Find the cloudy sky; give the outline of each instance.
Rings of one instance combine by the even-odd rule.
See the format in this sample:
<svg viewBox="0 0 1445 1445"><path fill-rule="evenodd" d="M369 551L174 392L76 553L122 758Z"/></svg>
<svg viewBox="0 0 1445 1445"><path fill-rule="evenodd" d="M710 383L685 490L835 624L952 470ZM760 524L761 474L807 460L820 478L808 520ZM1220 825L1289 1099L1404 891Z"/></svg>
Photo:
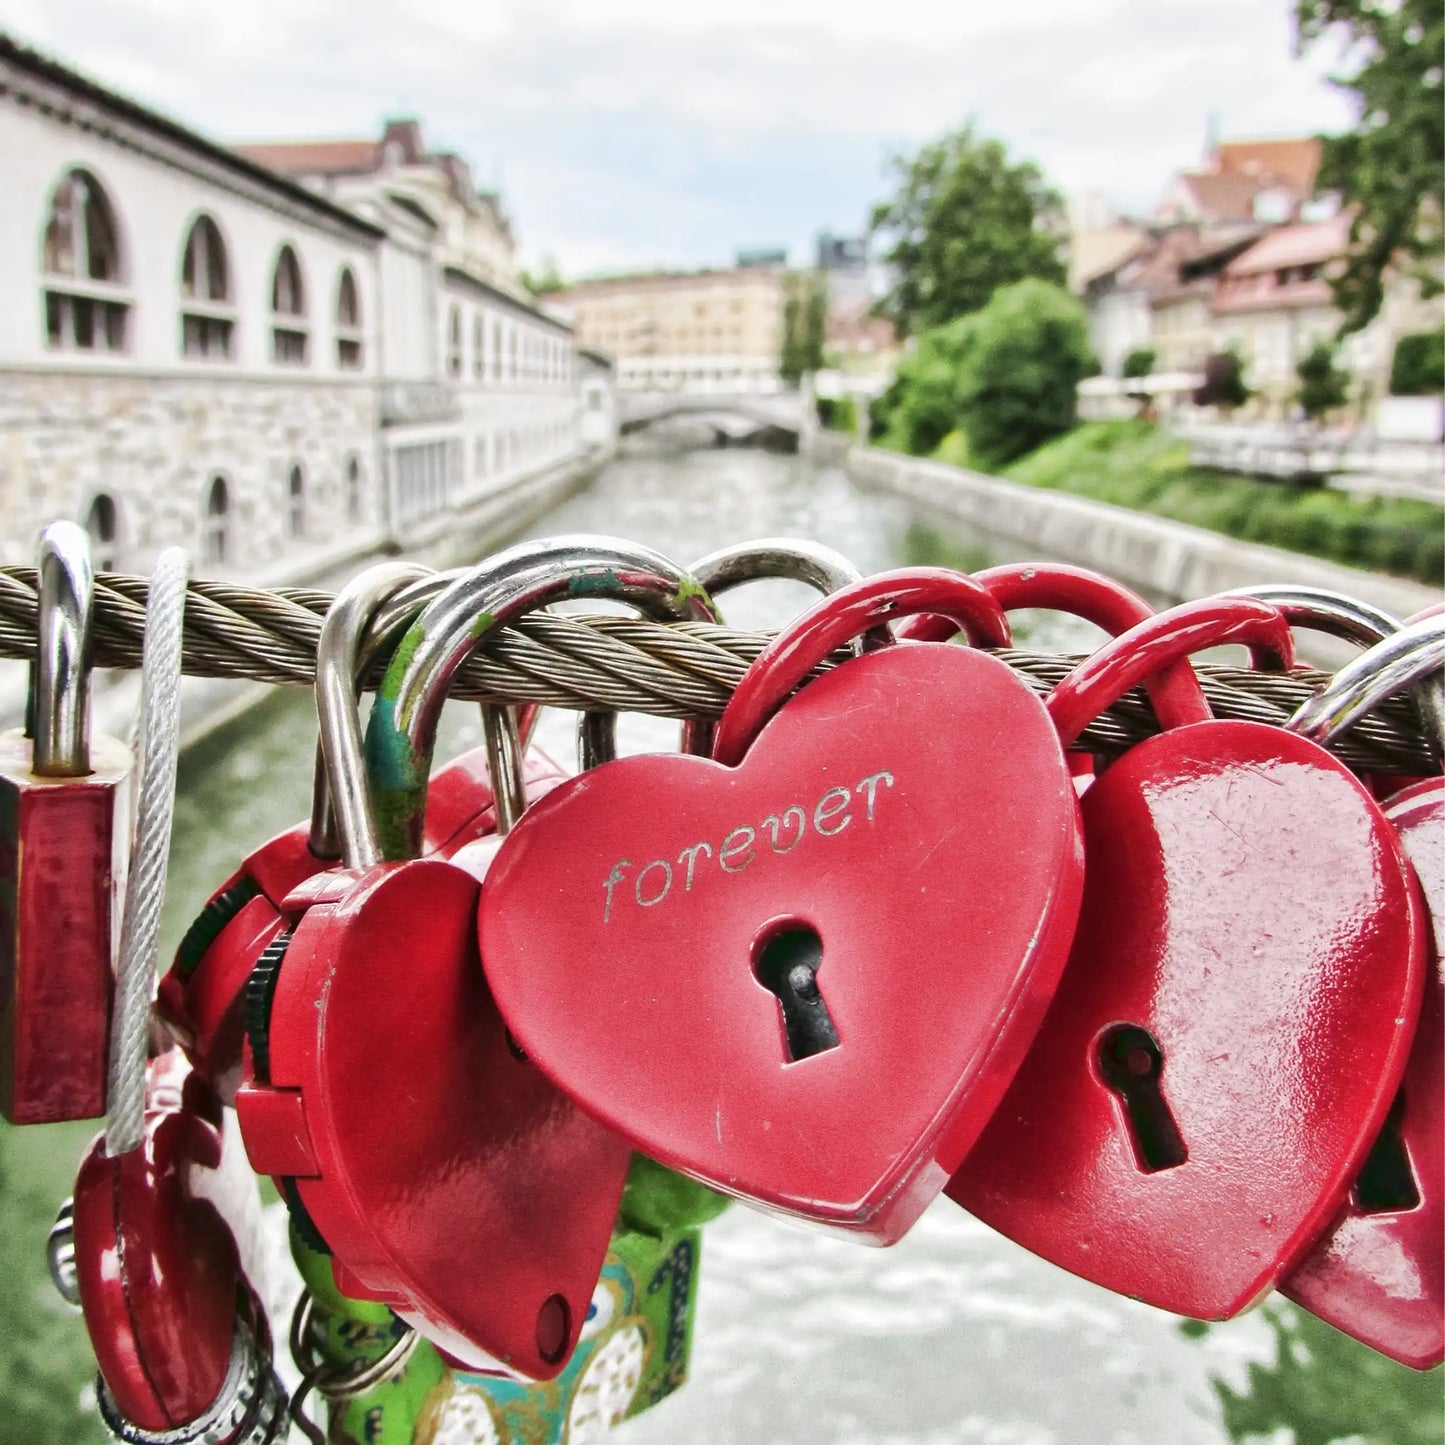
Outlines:
<svg viewBox="0 0 1445 1445"><path fill-rule="evenodd" d="M972 116L1070 192L1101 191L1122 207L1151 208L1174 169L1198 162L1211 113L1226 138L1298 134L1347 126L1349 105L1321 79L1333 56L1293 57L1289 0L730 0L256 0L217 6L190 0L0 0L0 26L221 140L373 135L386 114L418 114L432 143L467 156L481 184L500 184L528 260L551 254L569 276L621 267L726 262L736 247L778 244L804 261L817 229L858 230L888 188L887 159Z"/></svg>

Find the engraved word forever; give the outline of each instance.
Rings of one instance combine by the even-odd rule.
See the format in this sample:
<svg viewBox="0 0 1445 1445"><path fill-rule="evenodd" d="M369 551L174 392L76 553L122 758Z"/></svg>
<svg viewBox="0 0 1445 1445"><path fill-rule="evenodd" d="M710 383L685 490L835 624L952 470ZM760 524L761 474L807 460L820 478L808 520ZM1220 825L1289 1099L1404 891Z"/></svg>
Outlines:
<svg viewBox="0 0 1445 1445"><path fill-rule="evenodd" d="M715 859L723 873L740 873L762 854L788 855L804 840L810 815L814 832L824 837L838 836L854 821L854 800L863 800L865 821L873 823L880 785L891 789L895 777L885 769L863 778L853 789L835 785L820 796L809 814L797 803L763 819L757 828L744 824L730 830L715 850L708 842L699 842L682 849L675 864L665 859L652 860L631 876L631 890L638 906L649 909L665 901L679 879L682 892L692 892L699 858ZM604 882L604 922L610 922L615 890L626 878L635 865L626 858L617 860ZM766 847L759 842L759 833L767 835Z"/></svg>

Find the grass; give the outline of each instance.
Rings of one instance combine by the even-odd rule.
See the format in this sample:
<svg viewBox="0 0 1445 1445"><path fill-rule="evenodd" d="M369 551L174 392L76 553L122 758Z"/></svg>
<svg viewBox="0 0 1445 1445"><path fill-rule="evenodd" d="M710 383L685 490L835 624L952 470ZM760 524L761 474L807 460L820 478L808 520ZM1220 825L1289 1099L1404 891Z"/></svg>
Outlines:
<svg viewBox="0 0 1445 1445"><path fill-rule="evenodd" d="M1148 421L1131 420L1086 423L1007 467L1001 475L1020 483L1059 490L1213 530L1246 541L1281 547L1348 565L1408 577L1439 587L1445 580L1445 509L1427 502L1393 498L1361 498L1319 487L1256 479L1189 465L1187 446ZM946 438L934 455L938 460L968 466L966 438L957 432Z"/></svg>

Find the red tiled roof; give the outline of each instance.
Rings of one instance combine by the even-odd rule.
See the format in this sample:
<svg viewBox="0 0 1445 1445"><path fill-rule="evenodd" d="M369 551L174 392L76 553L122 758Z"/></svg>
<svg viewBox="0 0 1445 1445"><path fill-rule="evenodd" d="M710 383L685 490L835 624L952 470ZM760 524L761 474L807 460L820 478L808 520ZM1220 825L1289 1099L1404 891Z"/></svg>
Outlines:
<svg viewBox="0 0 1445 1445"><path fill-rule="evenodd" d="M329 174L370 171L375 168L379 147L374 140L338 140L253 143L237 145L232 149L246 159L287 175L324 173Z"/></svg>
<svg viewBox="0 0 1445 1445"><path fill-rule="evenodd" d="M1217 147L1216 162L1220 172L1254 176L1265 182L1283 182L1306 196L1312 193L1321 157L1322 144L1318 137L1222 142Z"/></svg>
<svg viewBox="0 0 1445 1445"><path fill-rule="evenodd" d="M1241 276L1327 262L1341 255L1348 245L1351 218L1343 212L1326 221L1283 226L1268 233L1228 265L1226 276Z"/></svg>
<svg viewBox="0 0 1445 1445"><path fill-rule="evenodd" d="M1260 179L1249 175L1229 172L1184 172L1178 178L1190 191L1200 215L1212 220L1227 221L1247 221L1253 219L1253 202L1262 187Z"/></svg>

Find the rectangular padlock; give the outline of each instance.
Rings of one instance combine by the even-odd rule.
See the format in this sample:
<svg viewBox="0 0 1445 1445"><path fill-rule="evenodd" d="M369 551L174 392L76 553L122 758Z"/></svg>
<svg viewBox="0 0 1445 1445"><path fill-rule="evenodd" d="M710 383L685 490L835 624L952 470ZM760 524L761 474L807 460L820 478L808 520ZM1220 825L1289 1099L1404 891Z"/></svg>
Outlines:
<svg viewBox="0 0 1445 1445"><path fill-rule="evenodd" d="M87 538L73 523L57 523L46 529L40 549L40 642L32 677L32 737L18 731L0 736L0 1113L13 1124L32 1124L91 1118L103 1115L112 993L115 907L127 855L122 790L131 768L131 751L113 738L88 739L86 658L92 590Z"/></svg>

